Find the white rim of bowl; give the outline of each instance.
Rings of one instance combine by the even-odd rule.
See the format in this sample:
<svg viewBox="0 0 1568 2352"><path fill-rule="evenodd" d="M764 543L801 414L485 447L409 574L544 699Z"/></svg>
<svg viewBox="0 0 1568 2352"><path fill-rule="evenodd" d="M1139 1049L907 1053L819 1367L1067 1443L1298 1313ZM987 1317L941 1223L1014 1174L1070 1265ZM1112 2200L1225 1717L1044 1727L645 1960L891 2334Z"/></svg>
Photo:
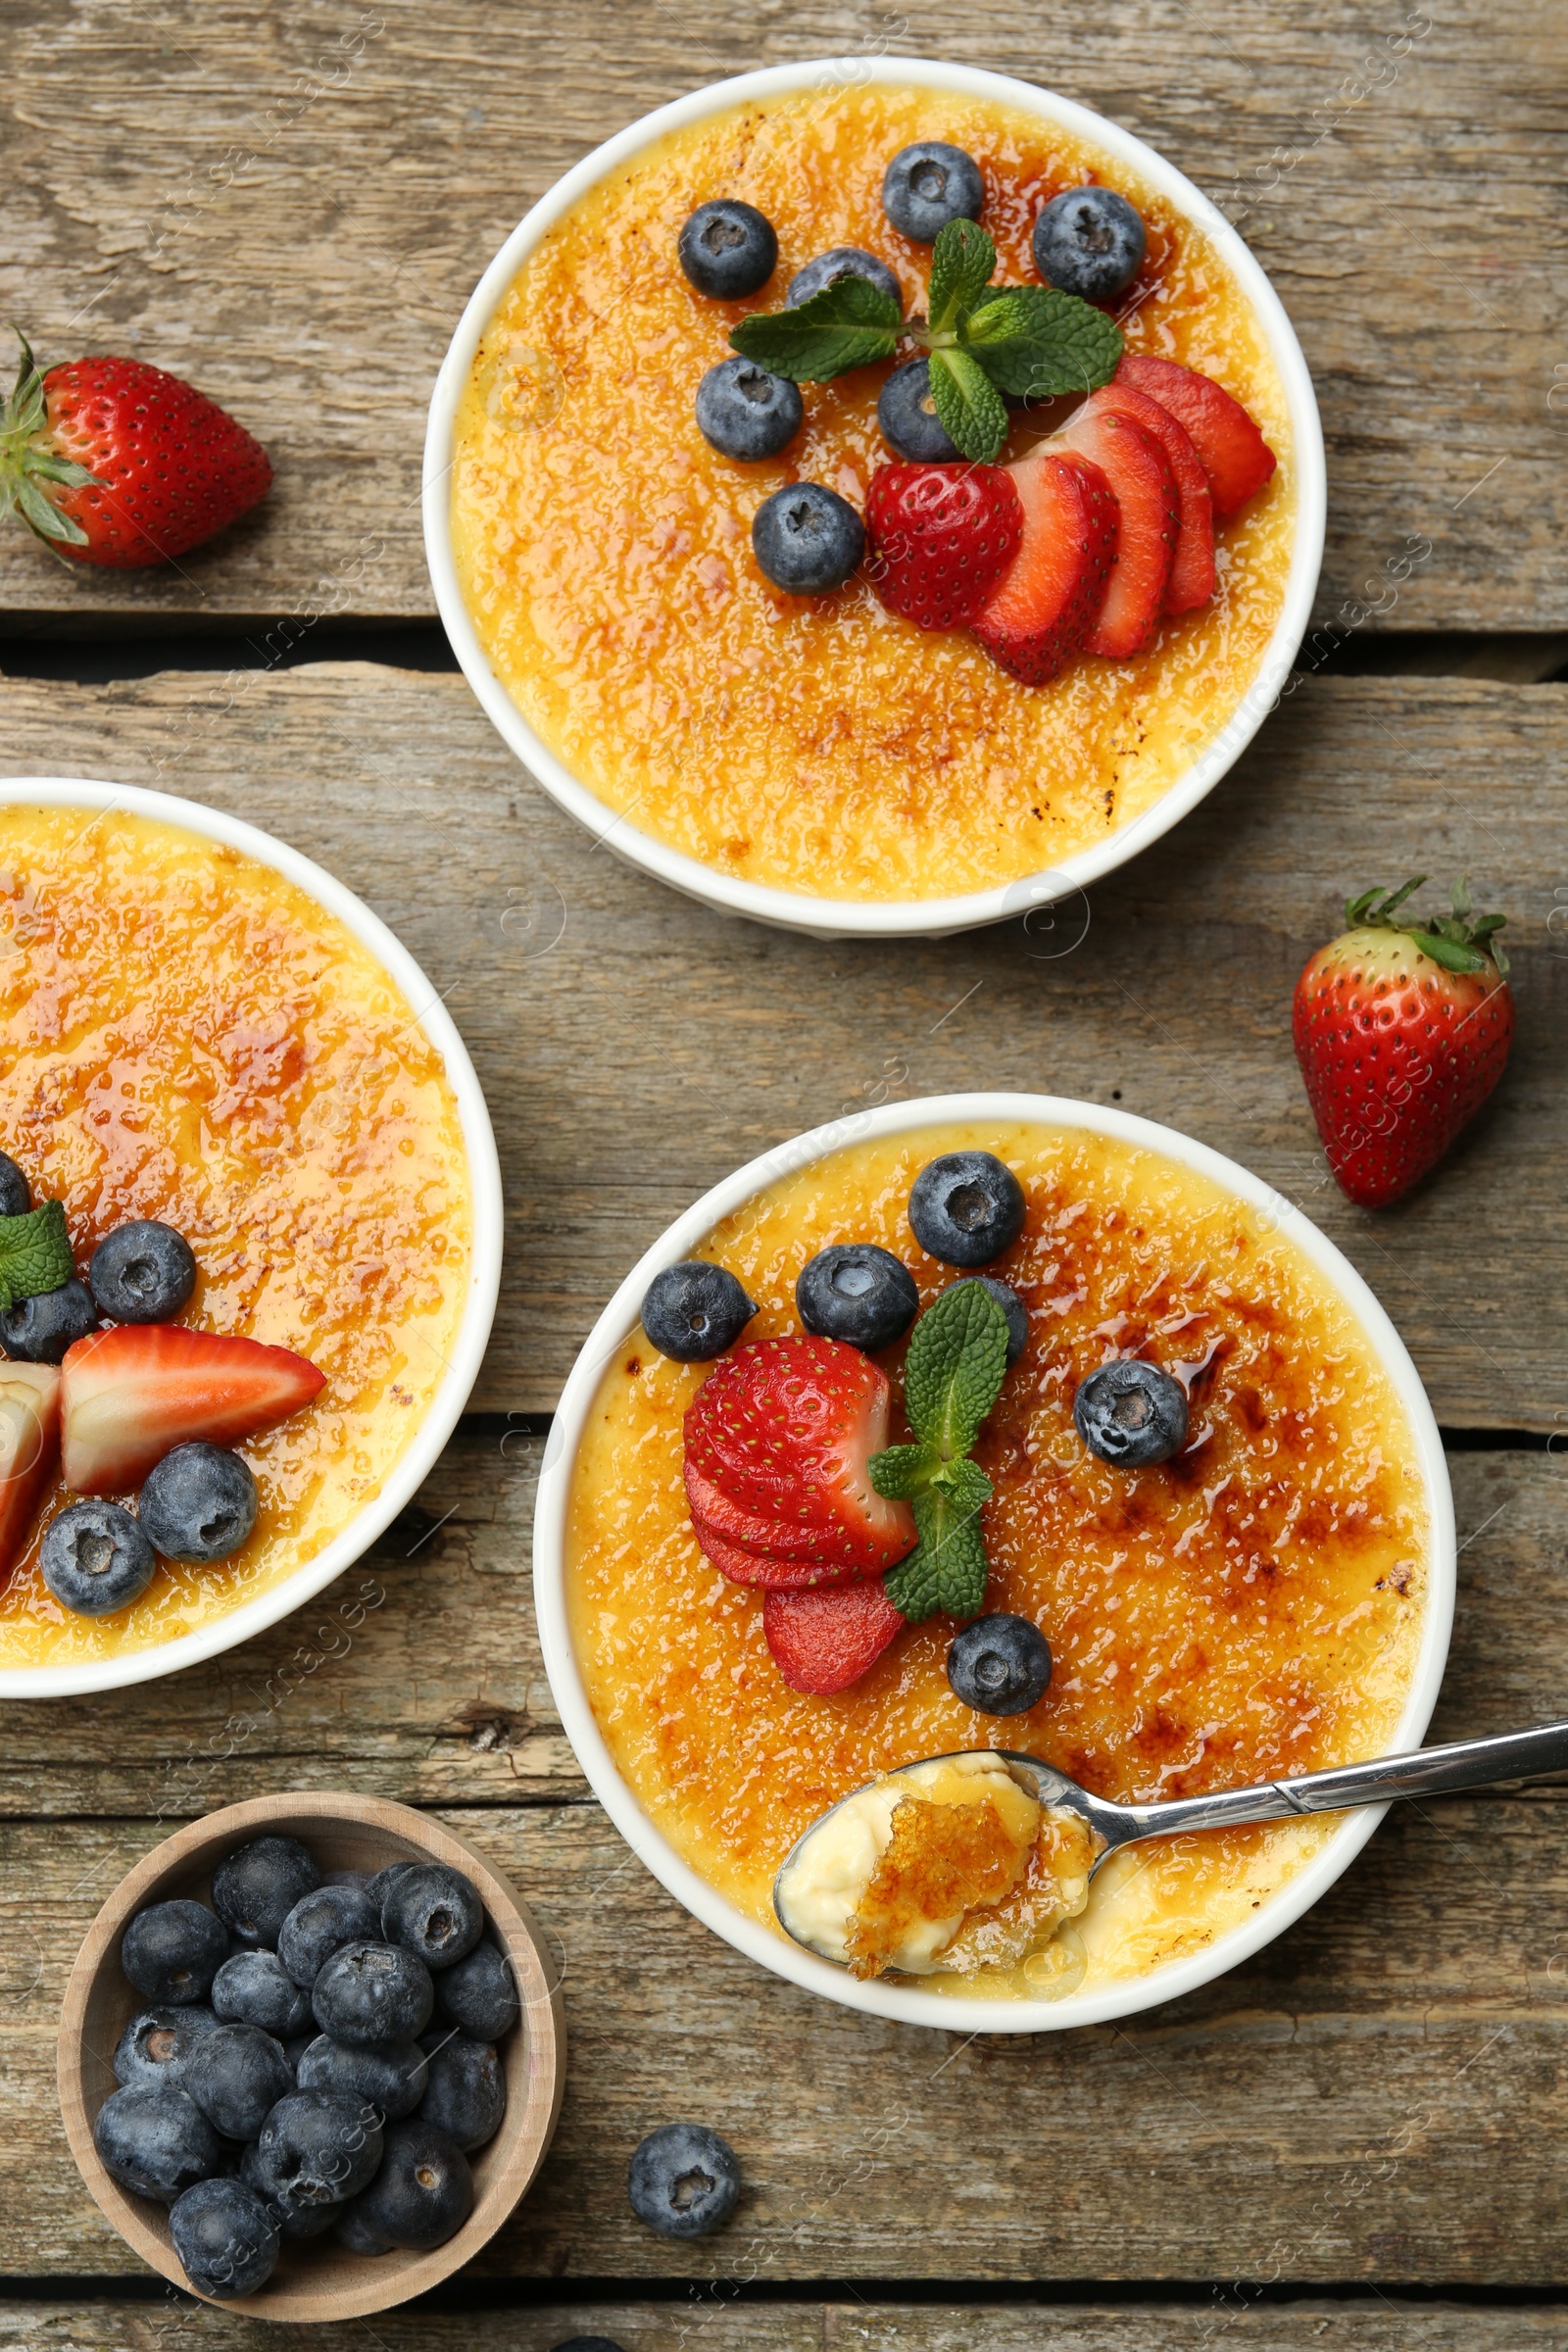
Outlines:
<svg viewBox="0 0 1568 2352"><path fill-rule="evenodd" d="M97 779L0 776L0 806L76 807L144 815L235 849L278 872L338 920L368 949L416 1009L418 1025L441 1056L459 1108L472 1197L472 1257L468 1293L449 1364L427 1412L376 1496L315 1557L266 1592L192 1634L108 1659L63 1667L0 1670L0 1698L51 1698L79 1695L145 1682L203 1662L263 1631L318 1594L361 1556L416 1494L448 1442L478 1376L495 1312L502 1259L503 1208L499 1163L487 1106L466 1047L430 981L386 924L332 875L297 851L246 822L183 798Z"/></svg>
<svg viewBox="0 0 1568 2352"><path fill-rule="evenodd" d="M984 70L915 58L814 60L761 70L703 87L646 116L584 157L525 216L479 279L437 375L430 405L423 461L422 505L426 558L440 617L471 688L503 739L544 788L603 845L675 889L717 909L820 938L938 936L1017 916L1083 888L1140 854L1188 814L1233 765L1277 703L1309 619L1323 555L1326 523L1326 467L1320 420L1309 371L1284 306L1246 242L1207 197L1153 149L1115 123L1056 92ZM917 84L1013 104L1097 144L1140 173L1223 253L1259 321L1287 397L1295 447L1297 513L1291 564L1281 613L1250 685L1216 736L1150 809L1101 844L1044 871L964 896L903 902L840 902L726 877L616 814L573 774L528 724L492 668L463 598L452 548L449 483L458 405L484 330L516 272L546 234L588 189L671 130L754 99L869 82Z"/></svg>
<svg viewBox="0 0 1568 2352"><path fill-rule="evenodd" d="M1438 1696L1450 1637L1455 1584L1455 1539L1451 1494L1438 1426L1413 1362L1391 1320L1358 1273L1304 1214L1257 1177L1208 1147L1158 1123L1076 1100L1007 1093L973 1093L900 1102L832 1122L782 1144L738 1170L693 1204L638 1261L601 1315L563 1390L539 1485L534 1543L535 1603L547 1675L570 1744L601 1803L637 1856L689 1911L747 1957L805 1989L869 2015L957 2033L1038 2033L1099 2024L1176 1999L1243 1962L1298 1920L1335 1882L1369 1839L1388 1806L1348 1814L1324 1846L1246 1922L1187 1958L1092 1994L1034 2001L950 1997L855 1978L744 1915L676 1853L622 1778L597 1726L570 1642L565 1601L565 1522L572 1466L605 1367L637 1326L642 1296L655 1273L691 1255L715 1226L766 1186L846 1146L934 1124L1048 1125L1087 1130L1173 1157L1269 1217L1332 1284L1364 1330L1408 1417L1428 1491L1431 1526L1427 1608L1414 1674L1396 1732L1395 1753L1421 1741Z"/></svg>

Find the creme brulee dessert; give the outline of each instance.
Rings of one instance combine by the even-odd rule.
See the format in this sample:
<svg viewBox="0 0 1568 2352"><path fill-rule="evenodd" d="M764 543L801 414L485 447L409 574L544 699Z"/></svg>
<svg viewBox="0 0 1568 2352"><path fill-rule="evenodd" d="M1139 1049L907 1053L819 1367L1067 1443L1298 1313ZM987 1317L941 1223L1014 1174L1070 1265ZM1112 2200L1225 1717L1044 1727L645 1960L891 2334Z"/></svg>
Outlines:
<svg viewBox="0 0 1568 2352"><path fill-rule="evenodd" d="M444 1376L470 1282L470 1185L458 1106L439 1055L399 988L347 927L278 872L226 846L135 813L17 805L0 808L0 1193L9 1193L0 1221L0 1277L9 1273L22 1229L61 1218L69 1276L34 1273L0 1323L8 1354L37 1359L0 1363L1 1503L9 1573L0 1584L0 1663L11 1669L76 1664L172 1642L256 1597L315 1557L377 1493L418 1427ZM47 1533L71 1509L89 1512L64 1580L45 1581ZM254 1516L243 1539L221 1558L169 1558L195 1498L197 1554ZM178 1442L217 1438L187 1450L185 1486L163 1476L160 1519L144 1468ZM104 1608L103 1596L140 1554L146 1574L128 1605ZM14 1443L38 1400L49 1461ZM220 1484L209 1511L191 1470Z"/></svg>
<svg viewBox="0 0 1568 2352"><path fill-rule="evenodd" d="M1073 1128L937 1126L851 1145L776 1182L712 1230L698 1259L656 1278L636 1331L607 1368L571 1474L565 1563L571 1640L596 1719L621 1775L674 1850L752 1920L772 1923L773 1878L807 1829L843 1797L831 1869L813 1837L815 1943L862 1974L901 1973L939 1992L1049 1998L1140 1976L1211 1943L1281 1889L1334 1832L1328 1817L1149 1840L1111 1856L1093 1879L1085 1825L1038 1802L981 1750L1032 1755L1108 1799L1150 1802L1305 1773L1388 1752L1412 1682L1426 1606L1431 1512L1413 1427L1370 1338L1328 1277L1251 1205L1159 1152ZM968 1482L983 1546L965 1559L962 1529L932 1544L930 1465L954 1490Z"/></svg>
<svg viewBox="0 0 1568 2352"><path fill-rule="evenodd" d="M982 891L1063 863L1145 814L1239 710L1282 610L1294 535L1297 486L1287 401L1260 320L1210 238L1117 159L1033 113L986 98L880 83L757 101L673 131L585 193L525 261L485 331L456 416L450 524L461 590L489 662L528 725L611 812L726 877L844 902L909 901ZM1060 450L1057 490L1115 469L1109 442L1058 442L1072 399L1011 400L997 465L972 468L1008 508L996 561L1011 564L981 617L925 612L923 577L898 579L899 548L915 514L889 502L900 456L928 444L879 426L879 402L924 327L934 244L900 230L884 197L884 169L915 142L956 148L984 184L978 218L996 252L991 293L1045 284L1037 227L1053 198L1108 188L1135 220L1132 276L1091 315L1117 324L1125 355L1110 392L1146 363L1218 397L1263 461L1256 470L1204 482L1201 421L1137 411L1198 484L1183 490L1182 533L1213 531L1196 587L1104 634L1090 625L1176 526L1144 511L1139 481L1114 477L1121 555L1101 549L1090 607L1050 570L1067 511L1041 498L1030 452ZM733 456L757 444L748 416L693 408L743 320L783 313L803 267L846 247L897 287L898 346L890 358L799 385L804 416L773 455ZM677 253L704 206L742 206L776 241L777 262L756 292L730 299L702 292ZM804 483L847 536L830 592L795 592L760 535L771 500ZM740 388L766 425L773 405L783 433L797 414L795 386L765 372ZM944 558L946 593L979 581L990 507L979 501L980 551L958 540ZM1095 382L1116 364L1113 336Z"/></svg>

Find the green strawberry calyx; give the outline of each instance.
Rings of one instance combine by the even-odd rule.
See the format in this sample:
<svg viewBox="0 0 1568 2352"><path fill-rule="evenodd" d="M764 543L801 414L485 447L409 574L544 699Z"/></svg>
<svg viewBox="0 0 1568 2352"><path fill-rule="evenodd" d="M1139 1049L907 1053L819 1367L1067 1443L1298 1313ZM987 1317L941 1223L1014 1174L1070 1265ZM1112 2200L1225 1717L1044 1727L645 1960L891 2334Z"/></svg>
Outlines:
<svg viewBox="0 0 1568 2352"><path fill-rule="evenodd" d="M88 535L77 521L59 507L42 485L53 484L70 489L106 485L86 467L60 455L53 445L43 377L24 335L15 328L22 351L13 394L0 412L0 517L15 513L44 544L86 545Z"/></svg>
<svg viewBox="0 0 1568 2352"><path fill-rule="evenodd" d="M1424 955L1444 968L1458 974L1476 974L1493 967L1505 980L1510 962L1495 936L1509 919L1503 914L1475 915L1466 879L1460 876L1451 889L1450 910L1424 923L1400 914L1405 903L1429 878L1418 874L1394 891L1373 889L1346 902L1346 922L1350 929L1386 929L1409 937Z"/></svg>
<svg viewBox="0 0 1568 2352"><path fill-rule="evenodd" d="M983 1606L989 1572L980 1514L993 1492L991 1480L970 1457L983 1423L997 1400L1006 1369L1007 1324L1002 1306L979 1280L952 1284L917 1321L905 1361L905 1408L915 1442L887 1448L869 1459L870 1483L883 1497L909 1501L919 1537L914 1549L883 1579L888 1597L907 1620L915 1622L940 1609L958 1617L973 1617Z"/></svg>

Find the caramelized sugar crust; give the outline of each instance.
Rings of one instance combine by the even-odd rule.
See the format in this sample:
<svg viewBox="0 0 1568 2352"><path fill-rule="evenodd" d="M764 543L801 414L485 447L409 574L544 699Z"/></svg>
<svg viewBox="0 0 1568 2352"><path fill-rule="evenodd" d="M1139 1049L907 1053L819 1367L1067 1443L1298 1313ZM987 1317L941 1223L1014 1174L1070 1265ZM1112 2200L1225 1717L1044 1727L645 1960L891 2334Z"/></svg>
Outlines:
<svg viewBox="0 0 1568 2352"><path fill-rule="evenodd" d="M1038 1831L1039 1807L1021 1828L1004 1822L997 1802L985 1796L978 1803L955 1804L908 1794L893 1813L891 1838L856 1910L849 1938L853 1974L874 1978L893 1962L914 1925L995 1906L1015 1888L1027 1873Z"/></svg>
<svg viewBox="0 0 1568 2352"><path fill-rule="evenodd" d="M830 1242L877 1241L905 1259L927 1302L954 1275L920 1252L904 1216L912 1177L938 1152L992 1149L1017 1171L1029 1203L1023 1235L993 1269L1024 1297L1031 1334L978 1447L997 1492L986 1511L990 1607L1039 1622L1054 1649L1053 1685L1034 1710L1001 1724L960 1705L943 1671L954 1623L938 1616L909 1631L852 1690L825 1701L789 1690L762 1641L760 1596L727 1583L702 1559L685 1511L680 1419L705 1368L668 1363L638 1333L610 1366L574 1470L568 1531L568 1588L574 1641L596 1715L620 1769L665 1836L712 1883L756 1918L768 1920L771 1874L811 1819L858 1785L910 1759L993 1744L1039 1756L1097 1792L1126 1800L1174 1796L1349 1761L1387 1748L1409 1689L1426 1596L1429 1498L1407 1419L1360 1326L1323 1277L1266 1220L1201 1177L1156 1154L1070 1130L944 1127L848 1148L762 1194L711 1235L704 1252L732 1268L760 1306L748 1338L797 1330L792 1287L805 1260ZM1082 1926L1093 1975L1139 1970L1200 1944L1268 1896L1329 1835L1317 1822L1188 1838L1117 1856L1097 1879ZM1175 1462L1126 1473L1088 1456L1071 1424L1076 1384L1111 1353L1140 1351L1186 1373L1194 1398L1191 1446ZM996 1971L996 1990L1027 1988Z"/></svg>
<svg viewBox="0 0 1568 2352"><path fill-rule="evenodd" d="M1253 677L1282 605L1295 513L1295 469L1285 398L1260 329L1220 250L1102 150L994 102L893 85L801 96L724 115L676 132L587 194L525 265L487 328L456 422L452 521L459 579L486 654L523 715L580 782L650 834L727 875L827 898L908 901L996 887L1097 845L1150 808L1232 713ZM1084 659L1046 689L1020 687L963 635L929 635L885 611L864 579L830 598L792 598L765 581L750 551L752 515L772 491L800 477L822 481L862 511L872 469L893 458L876 427L876 396L892 363L805 388L806 427L778 459L741 466L708 447L691 414L697 385L748 310L781 308L790 277L811 257L843 243L877 253L901 278L906 314L923 309L931 255L891 228L878 195L885 163L902 145L925 136L956 142L981 162L1000 282L1038 284L1028 240L1041 205L1063 187L1102 177L1137 202L1149 226L1149 261L1121 307L1128 347L1210 371L1250 407L1281 463L1271 485L1220 533L1218 596L1208 609L1163 625L1148 653L1126 664ZM725 193L758 205L776 225L781 256L773 279L750 302L712 303L690 288L674 261L678 226L697 202ZM1014 416L1008 459L1055 423L1068 403Z"/></svg>
<svg viewBox="0 0 1568 2352"><path fill-rule="evenodd" d="M74 1663L172 1640L253 1597L314 1556L383 1484L440 1384L466 1300L470 1261L470 1193L458 1110L442 1065L405 998L350 931L279 874L229 848L122 810L0 808L0 1144L27 1172L36 1197L63 1199L79 1267L105 1233L129 1218L162 1218L186 1235L198 1261L199 1283L182 1322L298 1349L326 1373L327 1389L307 1411L243 1448L261 1488L257 1531L230 1560L205 1568L163 1566L132 1608L96 1621L64 1612L43 1586L34 1543L0 1593L0 1659L14 1666ZM62 1488L45 1502L39 1525L69 1498Z"/></svg>

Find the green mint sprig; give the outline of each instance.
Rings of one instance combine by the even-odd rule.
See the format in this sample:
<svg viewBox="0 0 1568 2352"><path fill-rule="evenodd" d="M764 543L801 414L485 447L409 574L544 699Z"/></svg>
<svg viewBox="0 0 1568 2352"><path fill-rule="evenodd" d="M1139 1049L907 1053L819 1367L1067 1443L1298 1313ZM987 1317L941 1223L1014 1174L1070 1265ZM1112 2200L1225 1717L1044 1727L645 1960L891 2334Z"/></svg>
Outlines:
<svg viewBox="0 0 1568 2352"><path fill-rule="evenodd" d="M63 1207L59 1200L50 1200L25 1213L0 1217L0 1313L27 1298L59 1288L74 1275L74 1263Z"/></svg>
<svg viewBox="0 0 1568 2352"><path fill-rule="evenodd" d="M916 1442L881 1450L867 1464L871 1483L882 1496L910 1502L918 1534L917 1545L883 1580L889 1599L912 1623L939 1609L965 1618L982 1609L989 1571L979 1514L993 1492L991 1480L970 1457L981 1428L999 1396L1006 1368L1007 1327L1003 1308L979 1281L963 1281L946 1290L915 1325L905 1364L905 1408Z"/></svg>
<svg viewBox="0 0 1568 2352"><path fill-rule="evenodd" d="M904 334L928 354L933 404L944 428L963 456L973 463L993 463L1006 440L1007 416L1004 398L1045 399L1093 390L1110 380L1123 351L1123 337L1112 319L1082 299L1047 287L991 287L997 260L994 242L978 222L956 219L941 230L934 247L925 317L904 321L897 298L864 279L847 275L790 311L751 315L729 336L734 349L769 372L798 381L824 381L853 368L893 357Z"/></svg>

